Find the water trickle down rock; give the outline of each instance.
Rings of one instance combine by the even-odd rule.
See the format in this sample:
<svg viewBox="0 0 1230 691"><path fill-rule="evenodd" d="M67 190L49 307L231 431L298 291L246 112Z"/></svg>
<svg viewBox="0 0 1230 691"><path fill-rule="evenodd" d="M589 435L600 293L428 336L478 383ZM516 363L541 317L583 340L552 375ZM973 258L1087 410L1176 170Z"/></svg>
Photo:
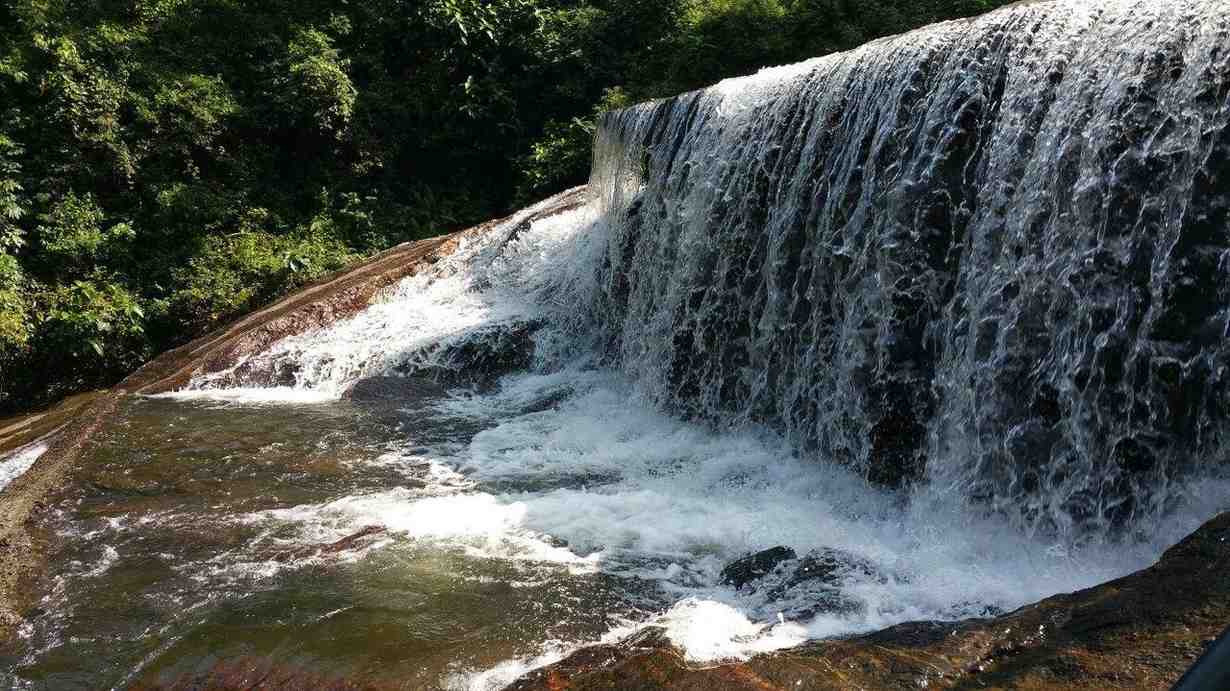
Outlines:
<svg viewBox="0 0 1230 691"><path fill-rule="evenodd" d="M596 266L601 288L588 298L588 315L606 334L610 359L634 376L655 401L686 416L728 424L759 423L781 429L805 455L852 466L876 483L900 487L926 476L931 492L983 504L1032 530L1063 535L1096 535L1160 517L1179 496L1190 471L1224 464L1230 405L1230 193L1230 6L1217 0L1023 3L972 21L943 24L836 55L605 115L597 133L591 190L605 207L609 238Z"/></svg>

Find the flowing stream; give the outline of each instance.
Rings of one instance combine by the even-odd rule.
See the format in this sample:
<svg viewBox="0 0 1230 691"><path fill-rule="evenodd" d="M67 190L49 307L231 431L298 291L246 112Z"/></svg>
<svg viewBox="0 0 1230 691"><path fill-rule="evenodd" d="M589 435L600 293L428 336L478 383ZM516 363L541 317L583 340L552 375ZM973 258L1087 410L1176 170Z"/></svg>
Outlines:
<svg viewBox="0 0 1230 691"><path fill-rule="evenodd" d="M275 661L281 673L411 688L493 689L580 646L659 625L692 662L709 663L911 621L986 616L1144 568L1176 541L1230 504L1225 447L1230 355L1230 8L1218 0L1022 3L973 21L950 23L605 116L598 133L587 204L558 211L548 202L521 212L342 323L276 343L267 351L170 395L128 399L40 520L50 555L46 594L21 631L22 648L0 654L6 680L18 688L100 688L194 680L247 660ZM769 574L736 588L721 572L733 559L778 545L794 551ZM797 577L809 557L833 566L821 580Z"/></svg>

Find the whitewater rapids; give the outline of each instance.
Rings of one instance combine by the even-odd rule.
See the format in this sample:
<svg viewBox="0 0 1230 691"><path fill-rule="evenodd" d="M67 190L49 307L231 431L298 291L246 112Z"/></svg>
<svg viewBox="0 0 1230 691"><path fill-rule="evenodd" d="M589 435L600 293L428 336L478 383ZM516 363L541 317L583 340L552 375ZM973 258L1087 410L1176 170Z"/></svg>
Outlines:
<svg viewBox="0 0 1230 691"><path fill-rule="evenodd" d="M327 544L371 524L402 540L461 550L472 559L540 565L521 586L599 573L627 586L610 637L656 624L695 662L739 658L814 638L874 630L902 621L984 615L1108 580L1148 565L1169 545L1230 504L1225 449L1230 316L1227 180L1230 174L1230 11L1218 0L1077 2L1019 4L973 21L942 24L846 53L727 81L702 91L609 114L599 126L588 204L543 217L546 202L465 243L450 258L399 284L370 309L326 329L285 339L230 371L199 378L172 398L254 407L303 405L341 399L361 380L388 375L453 382L405 409L400 446L369 463L429 470L425 485L392 486L254 514L245 520L297 526L301 540ZM746 553L777 546L843 550L875 567L843 572L840 593L856 606L794 619L805 604L719 584L721 566ZM560 639L543 630L535 654L451 676L453 686L493 687L594 638ZM461 384L468 356L528 341L529 360L486 381Z"/></svg>
<svg viewBox="0 0 1230 691"><path fill-rule="evenodd" d="M868 631L911 620L952 619L1011 609L1052 594L1087 587L1141 568L1230 500L1230 486L1220 483L1193 484L1184 509L1144 539L1122 544L1072 544L1028 538L1006 519L948 503L922 486L908 502L898 493L874 488L850 469L798 454L778 433L762 428L721 429L676 419L658 409L627 376L599 360L558 296L594 288L584 260L602 249L607 231L596 203L523 226L519 217L467 245L429 274L411 277L369 310L323 331L287 339L257 358L274 363L292 359L301 378L293 387L214 389L206 379L170 398L217 400L240 406L294 405L340 397L356 379L429 364L438 344L486 338L495 328L537 320L563 326L538 330L533 371L505 375L491 391L460 387L408 417L404 450L370 459L373 464L431 465L429 489L394 488L252 516L250 520L298 523L303 540L326 544L372 524L412 539L462 549L473 558L557 565L567 574L599 571L651 585L656 609L614 628L608 638L656 624L694 661L737 659L821 637ZM765 600L763 592L743 593L719 584L719 569L733 558L778 544L802 553L826 547L847 550L881 567L887 580L851 571L842 582L843 593L864 605L857 611L792 622L777 613L798 603ZM543 653L487 670L459 673L452 683L490 689L591 640L543 640ZM424 444L415 438L414 414L468 421L481 430L471 437ZM646 596L639 589L628 597L643 603Z"/></svg>

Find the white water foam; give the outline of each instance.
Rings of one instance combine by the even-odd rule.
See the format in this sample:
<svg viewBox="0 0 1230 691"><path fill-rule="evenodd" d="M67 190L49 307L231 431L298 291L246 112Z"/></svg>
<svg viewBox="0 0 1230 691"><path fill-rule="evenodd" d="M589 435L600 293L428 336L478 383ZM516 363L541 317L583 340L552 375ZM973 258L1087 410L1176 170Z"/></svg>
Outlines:
<svg viewBox="0 0 1230 691"><path fill-rule="evenodd" d="M316 532L313 541L325 542L339 539L369 525L379 525L394 533L421 540L430 540L464 546L472 556L484 558L501 558L575 565L583 571L590 571L598 556L580 557L567 549L550 544L548 537L525 527L527 506L519 502L505 502L487 493L467 493L425 497L413 490L399 488L376 494L347 497L327 504L303 506L266 512L264 517L277 521L301 522Z"/></svg>
<svg viewBox="0 0 1230 691"><path fill-rule="evenodd" d="M259 359L293 362L299 375L294 388L222 390L218 379L198 381L180 397L209 397L238 402L311 401L338 396L357 378L387 372L431 343L456 339L494 324L547 316L552 327L534 337L549 357L536 371L504 377L493 392L455 391L435 404L431 414L483 422L484 430L433 456L382 457L377 463L431 464L427 488L397 488L251 516L250 520L298 524L304 541L326 543L378 524L403 539L456 547L472 557L554 565L561 577L598 571L652 583L667 605L634 626L659 626L694 661L738 659L812 638L866 632L908 620L951 619L1013 608L1053 594L1087 587L1146 566L1171 544L1230 503L1230 483L1209 481L1191 486L1185 507L1135 542L1073 547L1033 539L999 518L978 514L923 487L912 500L876 489L843 467L799 456L773 432L751 428L717 430L672 418L644 400L633 380L585 357L584 335L566 331L585 293L594 289L590 258L605 232L591 206L535 222L507 243L518 219L466 246L431 274L407 279L384 302L328 329L285 340ZM814 592L774 596L763 588L739 591L720 583L720 568L738 556L777 545L791 546L800 556L823 549L841 550L873 566L871 573L848 569L835 584L848 606L796 618ZM540 654L452 680L469 688L492 688L537 665L552 662L586 641L550 641Z"/></svg>
<svg viewBox="0 0 1230 691"><path fill-rule="evenodd" d="M37 460L49 449L49 442L36 442L20 448L7 455L0 458L0 491L32 467Z"/></svg>
<svg viewBox="0 0 1230 691"><path fill-rule="evenodd" d="M246 403L284 402L297 403L336 399L358 378L392 372L398 368L430 367L444 346L463 342L481 331L553 315L566 304L563 295L575 295L583 284L595 281L583 262L577 263L578 245L590 246L595 240L587 235L598 219L596 208L588 205L534 221L532 229L522 232L526 219L545 210L549 201L522 211L489 233L463 240L456 251L427 270L402 280L376 303L355 316L324 328L281 340L268 350L243 361L225 371L193 380L187 389L166 396L190 399L215 399ZM293 370L294 385L263 388L232 388L232 376L240 367L276 371L284 364Z"/></svg>
<svg viewBox="0 0 1230 691"><path fill-rule="evenodd" d="M1146 566L1166 547L1230 502L1230 484L1209 482L1194 487L1189 506L1160 533L1136 543L1065 548L1032 540L1004 521L941 505L922 494L905 507L896 495L878 491L844 469L800 458L769 432L716 431L665 416L638 398L631 383L615 372L580 366L545 375L525 374L506 378L496 394L462 394L439 404L440 411L502 420L455 455L431 460L437 482L423 490L402 488L262 514L260 519L301 523L305 540L326 543L373 524L405 537L456 546L473 557L562 565L572 574L600 571L654 583L674 605L638 624L664 627L672 642L693 662L740 659L814 638L861 633L909 620L950 619L1012 609L1053 594L1088 587ZM764 590L741 591L719 584L720 567L739 556L777 545L789 545L801 555L826 548L842 550L874 564L876 573L846 572L838 586L853 608L795 620L780 613L805 608L810 590L771 599ZM574 396L545 411L511 415L518 405L557 390L567 382ZM472 688L485 688L490 677L479 676Z"/></svg>
<svg viewBox="0 0 1230 691"><path fill-rule="evenodd" d="M529 672L560 661L581 647L577 642L569 641L552 640L542 644L542 651L538 654L505 661L489 669L451 674L444 682L444 687L450 691L497 691L504 688ZM636 632L640 626L629 624L617 626L597 640L590 644L613 644Z"/></svg>

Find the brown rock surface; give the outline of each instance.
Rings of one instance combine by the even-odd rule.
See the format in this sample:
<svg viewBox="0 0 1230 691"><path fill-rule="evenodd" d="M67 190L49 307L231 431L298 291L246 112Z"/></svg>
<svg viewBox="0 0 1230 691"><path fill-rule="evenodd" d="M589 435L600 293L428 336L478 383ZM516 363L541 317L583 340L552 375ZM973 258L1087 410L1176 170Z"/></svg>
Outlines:
<svg viewBox="0 0 1230 691"><path fill-rule="evenodd" d="M463 239L479 236L494 229L508 219L497 219L457 233L403 244L372 257L358 265L308 286L223 328L161 355L125 379L117 388L136 393L158 393L182 387L196 374L207 374L226 369L245 357L261 352L280 339L322 327L355 314L372 303L384 289L431 266L454 251ZM563 212L585 202L585 188L574 188L546 202L541 211L526 222Z"/></svg>
<svg viewBox="0 0 1230 691"><path fill-rule="evenodd" d="M36 439L45 439L50 442L48 449L29 470L0 491L0 640L7 639L20 621L19 613L28 604L23 596L33 591L29 585L36 576L41 561L40 550L27 529L28 524L44 507L42 499L61 483L65 474L95 432L105 425L118 400L118 394L109 391L75 397L44 413L0 424L2 428L20 430ZM11 438L21 438L21 431L16 431ZM10 450L25 445L14 443Z"/></svg>
<svg viewBox="0 0 1230 691"><path fill-rule="evenodd" d="M120 397L129 393L149 394L170 391L186 385L194 375L220 371L253 354L259 353L281 338L319 328L355 314L376 300L384 289L427 268L454 251L462 240L494 230L504 219L496 220L454 234L402 244L302 289L213 332L155 358L110 390L73 397L44 412L0 421L0 456L41 438L51 442L50 447L28 471L0 492L0 642L10 637L20 621L19 613L29 606L30 581L42 562L41 549L28 531L28 522L42 509L44 496L61 484L94 434L106 425ZM585 188L574 188L544 203L537 217L555 215L585 202Z"/></svg>
<svg viewBox="0 0 1230 691"><path fill-rule="evenodd" d="M186 675L171 681L163 682L150 682L138 681L128 688L132 691L308 691L379 691L390 687L355 682L342 678L333 678L265 658L250 658L246 659L220 661L207 672L199 675Z"/></svg>
<svg viewBox="0 0 1230 691"><path fill-rule="evenodd" d="M734 664L693 667L661 636L643 635L615 644L584 649L554 665L532 672L508 687L513 691L586 691L595 689L730 691L889 689L1160 689L1173 684L1230 621L1230 513L1223 513L1166 552L1155 566L1077 593L1055 596L1000 617L947 623L929 622L909 623L851 639L823 641Z"/></svg>

